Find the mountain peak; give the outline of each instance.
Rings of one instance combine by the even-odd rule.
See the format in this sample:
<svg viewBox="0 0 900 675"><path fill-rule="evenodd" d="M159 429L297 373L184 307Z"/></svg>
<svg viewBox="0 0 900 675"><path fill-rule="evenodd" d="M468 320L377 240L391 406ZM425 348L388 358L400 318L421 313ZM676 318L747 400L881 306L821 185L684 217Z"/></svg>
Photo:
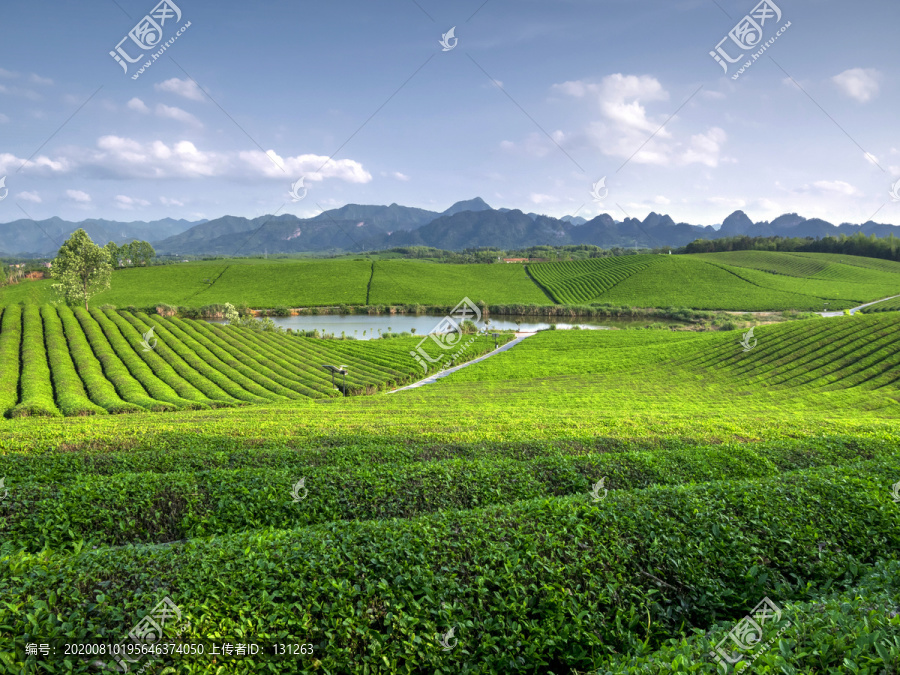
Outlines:
<svg viewBox="0 0 900 675"><path fill-rule="evenodd" d="M448 216L465 211L481 211L492 210L490 206L480 197L475 197L477 198L457 202L440 215Z"/></svg>

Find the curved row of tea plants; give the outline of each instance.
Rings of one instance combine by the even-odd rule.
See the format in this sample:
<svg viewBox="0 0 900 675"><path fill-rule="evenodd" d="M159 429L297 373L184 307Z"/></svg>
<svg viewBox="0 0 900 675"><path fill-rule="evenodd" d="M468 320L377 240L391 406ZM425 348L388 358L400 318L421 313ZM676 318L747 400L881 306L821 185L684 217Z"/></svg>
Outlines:
<svg viewBox="0 0 900 675"><path fill-rule="evenodd" d="M657 256L645 255L633 255L554 263L540 263L529 265L528 270L537 283L547 290L555 301L562 304L587 304L595 301L605 292L622 281L656 263L661 259Z"/></svg>
<svg viewBox="0 0 900 675"><path fill-rule="evenodd" d="M900 297L893 297L860 310L861 313L871 313L888 312L900 310Z"/></svg>
<svg viewBox="0 0 900 675"><path fill-rule="evenodd" d="M900 662L900 564L895 559L877 562L863 578L852 584L841 583L838 590L812 596L809 600L780 602L781 620L767 627L759 642L743 653L739 650L731 633L737 627L734 622L723 622L706 630L694 629L691 637L670 640L657 650L648 645L639 655L619 656L608 659L589 675L636 675L659 671L659 664L665 664L667 673L681 674L713 672L708 656L718 645L744 658L735 665L735 672L742 672L752 662L752 672L760 674L850 672L860 675L884 675Z"/></svg>
<svg viewBox="0 0 900 675"><path fill-rule="evenodd" d="M323 364L348 366L347 394L365 393L407 382L422 373L419 366L409 354L411 340L369 341L348 350L335 341L296 337L285 334L265 334L250 330L124 311L12 304L0 310L0 414L16 417L183 410L339 396ZM491 350L494 341L479 335L466 356L474 357Z"/></svg>
<svg viewBox="0 0 900 675"><path fill-rule="evenodd" d="M58 480L39 480L21 475L25 466L14 467L15 500L0 523L0 539L8 550L22 548L34 552L51 549L166 542L213 535L224 535L267 527L286 529L344 519L408 518L445 509L469 509L548 496L587 494L602 477L605 490L626 490L718 480L745 480L774 477L793 470L852 463L864 458L900 458L897 449L882 443L871 443L863 447L819 444L814 455L807 444L781 442L776 444L683 447L641 452L565 454L556 450L531 460L506 459L492 455L477 459L390 463L381 461L352 465L327 462L314 467L296 451L277 467L206 470L201 477L192 471L151 472L151 466L140 472L100 476L73 470ZM293 486L303 477L306 490L302 500L292 498ZM33 467L38 476L48 471L43 465Z"/></svg>
<svg viewBox="0 0 900 675"><path fill-rule="evenodd" d="M736 621L764 596L803 602L839 580L857 580L900 549L900 511L890 498L889 485L897 478L896 457L791 473L775 478L614 491L596 502L590 495L542 498L468 511L449 510L405 520L336 521L316 526L225 536L162 547L127 547L67 555L18 553L0 558L0 593L16 599L0 608L4 646L0 656L9 665L24 664L24 642L65 636L74 641L106 637L118 639L166 594L191 623L190 635L254 636L254 641L279 639L293 633L312 645L320 668L337 672L410 673L452 667L455 672L523 672L534 668L590 670L612 655L634 653L721 621ZM235 662L230 672L258 672L263 664L249 659ZM454 651L443 649L439 636L455 629ZM74 661L66 672L90 672L89 663ZM179 663L186 672L201 672L202 661ZM63 672L50 662L45 672Z"/></svg>

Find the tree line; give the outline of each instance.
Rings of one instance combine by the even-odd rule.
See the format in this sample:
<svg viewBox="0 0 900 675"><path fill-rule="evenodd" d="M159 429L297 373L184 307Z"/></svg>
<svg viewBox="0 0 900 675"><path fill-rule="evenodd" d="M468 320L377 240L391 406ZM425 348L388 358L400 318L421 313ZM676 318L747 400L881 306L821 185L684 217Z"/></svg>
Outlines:
<svg viewBox="0 0 900 675"><path fill-rule="evenodd" d="M859 232L852 235L827 236L822 238L812 237L751 237L744 235L720 238L712 240L698 239L675 251L679 253L705 253L748 250L787 252L811 252L843 254L900 261L900 239L891 234L886 237L879 238L874 234L867 235Z"/></svg>
<svg viewBox="0 0 900 675"><path fill-rule="evenodd" d="M51 266L51 277L57 281L52 287L67 304L83 303L87 310L90 297L109 288L111 275L114 266L119 267L149 264L156 253L148 242L136 241L120 246L111 241L104 247L97 246L83 229L77 229L60 249Z"/></svg>

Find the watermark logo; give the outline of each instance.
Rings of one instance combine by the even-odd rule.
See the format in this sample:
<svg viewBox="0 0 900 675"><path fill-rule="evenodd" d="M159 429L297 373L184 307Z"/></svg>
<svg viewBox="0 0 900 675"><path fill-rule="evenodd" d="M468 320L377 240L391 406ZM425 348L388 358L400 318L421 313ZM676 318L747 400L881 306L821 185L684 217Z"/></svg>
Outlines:
<svg viewBox="0 0 900 675"><path fill-rule="evenodd" d="M439 43L443 47L442 51L446 52L452 50L457 46L458 42L458 38L455 37L455 25L446 34L442 34L442 38Z"/></svg>
<svg viewBox="0 0 900 675"><path fill-rule="evenodd" d="M458 643L458 639L454 637L455 627L451 627L447 632L442 635L437 635L442 646L442 651L449 651L455 648ZM450 640L453 640L453 644L450 644Z"/></svg>
<svg viewBox="0 0 900 675"><path fill-rule="evenodd" d="M900 180L899 180L893 184L889 193L893 202L900 202ZM0 185L2 185L2 181L0 181Z"/></svg>
<svg viewBox="0 0 900 675"><path fill-rule="evenodd" d="M122 68L124 73L128 74L129 64L134 64L140 61L148 50L159 48L157 52L151 54L151 60L147 61L131 79L137 79L170 45L191 25L189 21L178 30L172 38L165 42L163 40L166 24L180 22L182 15L180 8L171 0L161 0L148 14L143 17L109 53ZM130 55L129 50L135 52L136 56Z"/></svg>
<svg viewBox="0 0 900 675"><path fill-rule="evenodd" d="M4 500L7 496L9 491L4 486L5 477L0 477L0 501Z"/></svg>
<svg viewBox="0 0 900 675"><path fill-rule="evenodd" d="M481 321L482 315L480 308L466 296L451 312L438 323L432 331L417 344L416 350L409 353L423 368L427 373L428 367L424 361L433 364L444 362L442 369L451 363L474 342L474 336L466 343L461 345L464 327L464 322L469 321L476 324ZM433 358L424 347L427 342L434 352L434 346L441 350L436 352L437 356ZM443 353L458 347L457 352L452 355Z"/></svg>
<svg viewBox="0 0 900 675"><path fill-rule="evenodd" d="M131 641L138 644L156 643L163 638L167 623L181 622L182 615L180 609L168 596L157 604L150 613L145 616L129 631L128 636ZM117 654L114 658L122 672L129 672L128 663L134 663L140 660L147 652L143 653L141 649L130 652L124 649L121 654ZM179 624L175 637L179 637L186 631L190 631L190 622L184 622ZM108 669L116 669L112 664L108 664Z"/></svg>
<svg viewBox="0 0 900 675"><path fill-rule="evenodd" d="M606 186L606 176L605 176L592 185L591 195L593 199L593 201L598 203L603 201L607 197L609 192Z"/></svg>
<svg viewBox="0 0 900 675"><path fill-rule="evenodd" d="M300 177L291 187L290 194L293 202L298 202L304 199L307 195L308 190L303 184L305 177Z"/></svg>
<svg viewBox="0 0 900 675"><path fill-rule="evenodd" d="M780 622L782 615L781 609L767 597L766 597L724 637L709 654L721 665L732 666L742 661L753 650L758 650L744 666L748 666L792 624L789 622L779 630L777 634L760 646L766 624L774 624ZM730 651L736 647L738 651Z"/></svg>
<svg viewBox="0 0 900 675"><path fill-rule="evenodd" d="M595 502L597 502L606 497L608 493L608 489L605 488L605 484L606 476L592 486L591 493ZM601 489L604 491L602 497L598 494Z"/></svg>
<svg viewBox="0 0 900 675"><path fill-rule="evenodd" d="M736 79L760 57L792 23L788 22L781 27L772 38L763 43L763 38L767 28L781 21L782 17L782 10L771 0L762 0L717 44L715 50L708 52L721 67L726 75L729 71L729 64L736 64L743 58L748 50L759 49L751 55L751 60L745 62L731 79ZM740 52L734 58L723 45L729 41L728 46L733 50L735 45Z"/></svg>
<svg viewBox="0 0 900 675"><path fill-rule="evenodd" d="M158 343L158 341L154 335L154 329L152 326L147 333L142 334L143 339L140 344L145 348L141 351L150 351L154 350Z"/></svg>
<svg viewBox="0 0 900 675"><path fill-rule="evenodd" d="M748 352L757 346L758 340L753 336L754 328L755 327L751 327L749 331L742 334L742 339L740 343L743 348L743 352ZM754 341L750 344L751 339Z"/></svg>
<svg viewBox="0 0 900 675"><path fill-rule="evenodd" d="M899 481L891 486L892 491L892 495L894 502L900 504L900 481ZM0 480L0 487L2 487L2 480Z"/></svg>
<svg viewBox="0 0 900 675"><path fill-rule="evenodd" d="M9 195L9 191L5 184L7 176L3 176L0 180L0 191L3 191L0 194L0 201L2 201Z"/></svg>
<svg viewBox="0 0 900 675"><path fill-rule="evenodd" d="M302 477L293 487L291 493L294 502L299 502L306 498L308 494L308 489L305 488L305 477ZM301 489L303 491L303 495L301 497L299 493Z"/></svg>

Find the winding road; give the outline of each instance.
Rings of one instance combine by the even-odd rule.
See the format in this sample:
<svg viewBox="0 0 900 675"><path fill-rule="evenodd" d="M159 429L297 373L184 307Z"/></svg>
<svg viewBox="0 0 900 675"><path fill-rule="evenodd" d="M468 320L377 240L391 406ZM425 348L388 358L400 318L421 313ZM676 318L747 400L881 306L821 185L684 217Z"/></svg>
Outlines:
<svg viewBox="0 0 900 675"><path fill-rule="evenodd" d="M511 348L526 338L537 333L534 332L517 332L514 340L480 357L451 368L438 372L412 384L387 392L388 394L416 388L433 383L461 369L484 360ZM900 295L896 295L863 304L849 310L852 316L858 311L872 305L894 298L900 297ZM834 317L843 315L843 310L838 311L820 312L817 313L824 317Z"/></svg>
<svg viewBox="0 0 900 675"><path fill-rule="evenodd" d="M537 333L534 332L516 332L514 340L480 357L464 363L431 375L415 383L387 392L392 393L420 387L424 385L433 383L440 379L449 375L461 369L484 360L501 352L508 350L526 338Z"/></svg>
<svg viewBox="0 0 900 675"><path fill-rule="evenodd" d="M872 305L894 298L900 297L900 295L895 295L858 306L849 310L852 316L859 310ZM843 315L843 310L838 311L820 312L817 313L824 317L831 317Z"/></svg>

